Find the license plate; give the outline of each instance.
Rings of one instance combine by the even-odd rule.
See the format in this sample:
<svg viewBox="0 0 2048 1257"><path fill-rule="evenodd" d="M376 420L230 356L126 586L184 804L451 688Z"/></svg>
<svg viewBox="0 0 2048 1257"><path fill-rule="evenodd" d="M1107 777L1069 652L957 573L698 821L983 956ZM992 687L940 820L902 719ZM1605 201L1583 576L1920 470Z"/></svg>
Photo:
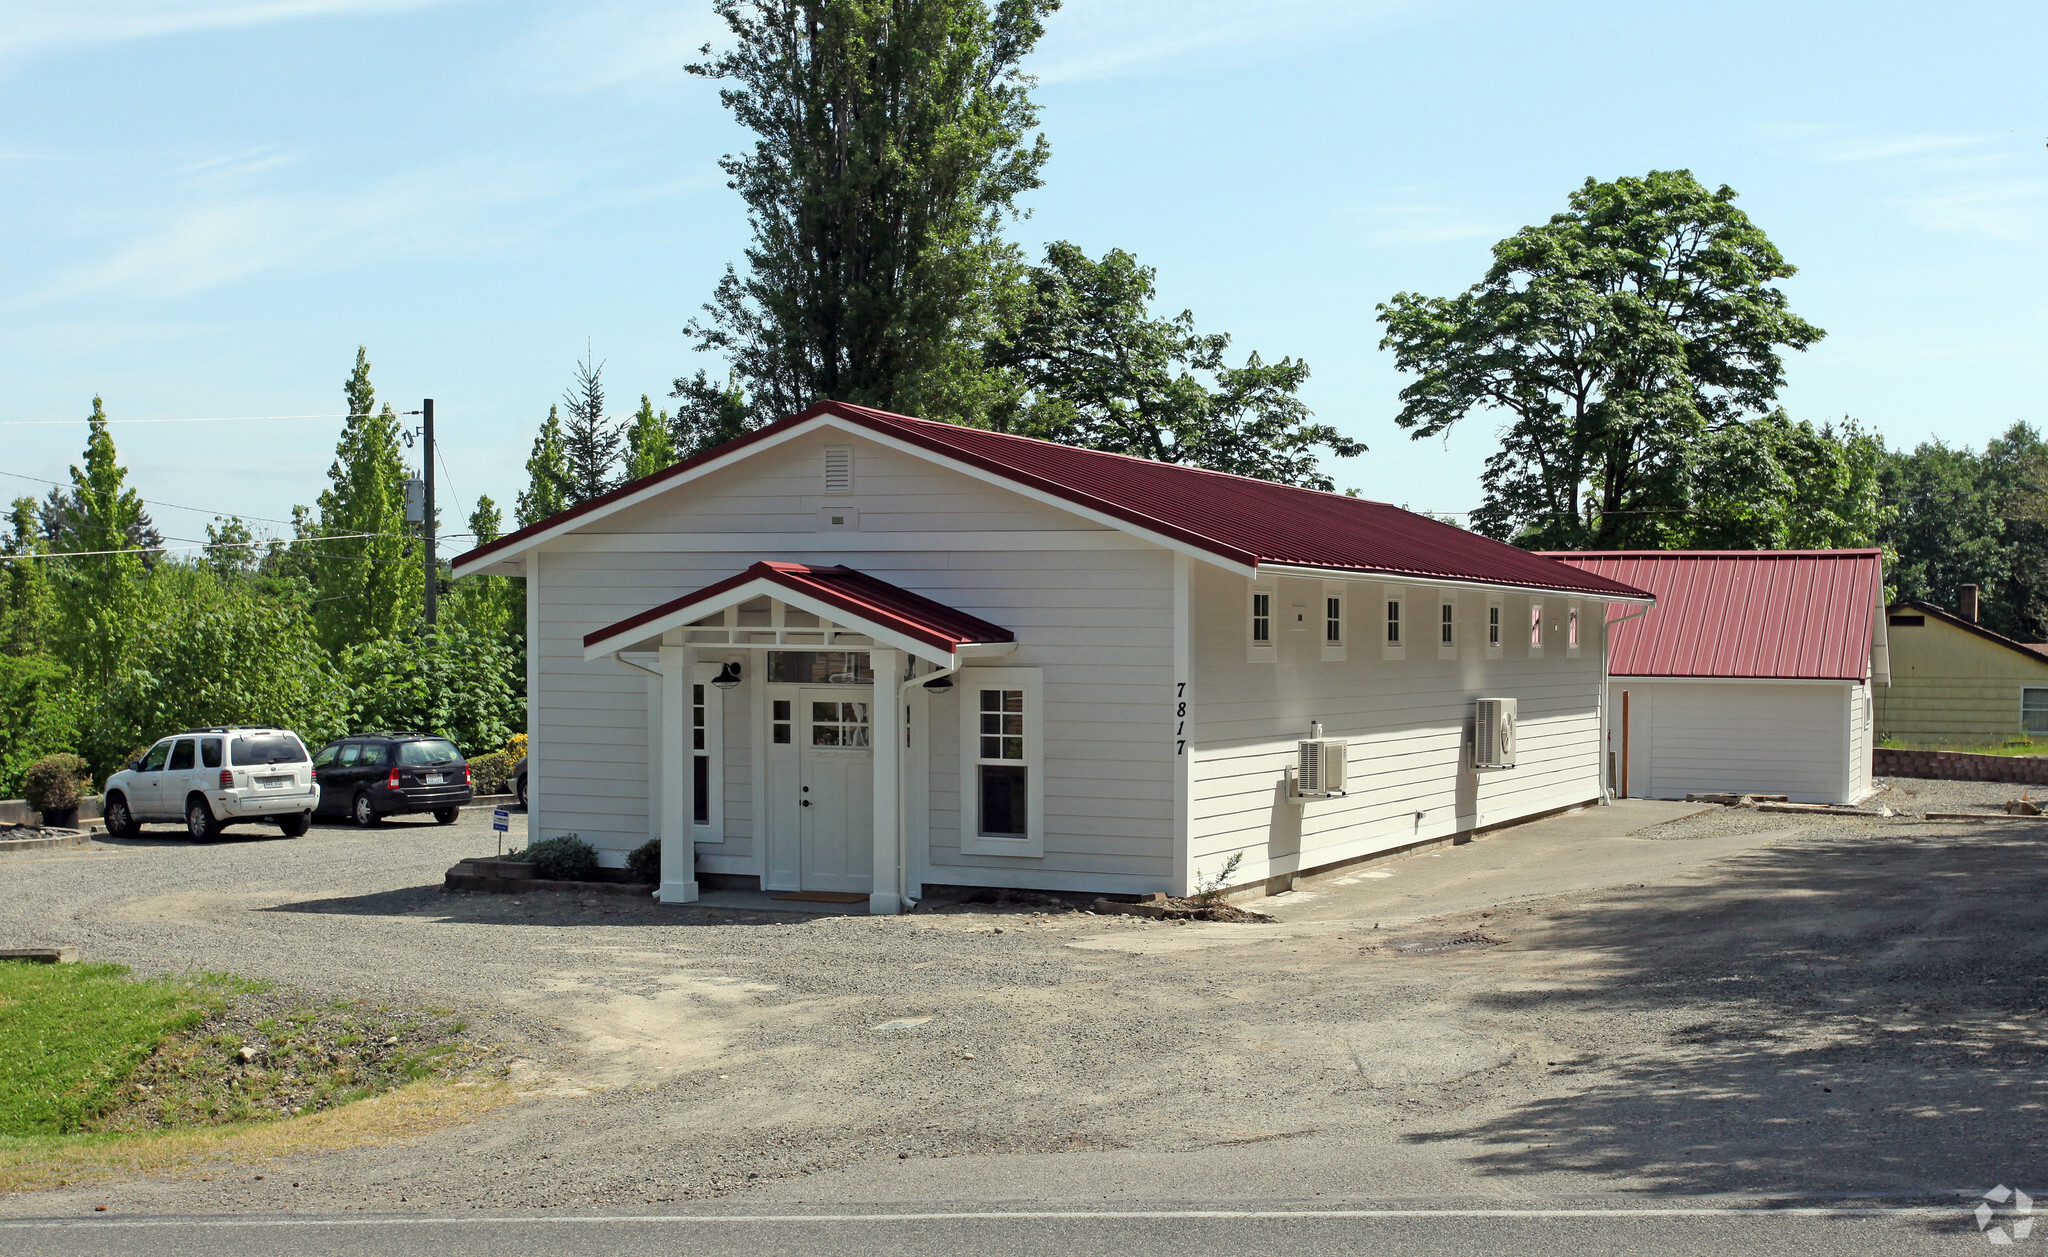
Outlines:
<svg viewBox="0 0 2048 1257"><path fill-rule="evenodd" d="M264 789L277 789L285 787L291 783L292 777L262 777L257 779L258 785Z"/></svg>
<svg viewBox="0 0 2048 1257"><path fill-rule="evenodd" d="M433 785L443 784L445 779L443 774L435 773L424 774L424 780L426 784Z"/></svg>

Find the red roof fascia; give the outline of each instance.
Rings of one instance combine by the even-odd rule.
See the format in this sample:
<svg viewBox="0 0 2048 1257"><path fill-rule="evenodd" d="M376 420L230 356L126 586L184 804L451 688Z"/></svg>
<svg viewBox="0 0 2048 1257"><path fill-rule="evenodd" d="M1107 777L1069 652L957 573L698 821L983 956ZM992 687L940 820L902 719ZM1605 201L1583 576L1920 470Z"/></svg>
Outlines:
<svg viewBox="0 0 2048 1257"><path fill-rule="evenodd" d="M1553 552L1551 558L1651 591L1658 600L1653 610L1614 625L1609 664L1611 675L1862 681L1867 675L1871 645L1883 588L1882 551L1874 549L1819 551L1699 551Z"/></svg>
<svg viewBox="0 0 2048 1257"><path fill-rule="evenodd" d="M1384 503L1168 463L910 417L848 404L823 401L800 413L457 557L458 565L475 560L820 415L829 415L1175 540L1246 567L1276 564L1537 588L1604 598L1644 598L1643 590Z"/></svg>
<svg viewBox="0 0 2048 1257"><path fill-rule="evenodd" d="M584 636L585 648L700 605L711 603L724 594L760 579L806 594L862 620L896 630L916 640L948 651L969 643L1013 642L1012 631L848 567L761 561L735 575Z"/></svg>

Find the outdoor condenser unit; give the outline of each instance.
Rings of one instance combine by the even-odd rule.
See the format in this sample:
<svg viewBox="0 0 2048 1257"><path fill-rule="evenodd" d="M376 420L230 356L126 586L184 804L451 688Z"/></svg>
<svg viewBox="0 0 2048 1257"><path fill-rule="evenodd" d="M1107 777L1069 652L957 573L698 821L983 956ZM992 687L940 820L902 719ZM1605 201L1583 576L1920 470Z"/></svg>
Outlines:
<svg viewBox="0 0 2048 1257"><path fill-rule="evenodd" d="M1312 725L1310 738L1298 742L1298 762L1288 773L1288 793L1291 801L1346 797L1346 775L1348 744L1347 739L1321 737L1321 725Z"/></svg>
<svg viewBox="0 0 2048 1257"><path fill-rule="evenodd" d="M1474 766L1478 768L1511 768L1515 766L1516 748L1517 698L1481 698L1476 700L1474 728Z"/></svg>

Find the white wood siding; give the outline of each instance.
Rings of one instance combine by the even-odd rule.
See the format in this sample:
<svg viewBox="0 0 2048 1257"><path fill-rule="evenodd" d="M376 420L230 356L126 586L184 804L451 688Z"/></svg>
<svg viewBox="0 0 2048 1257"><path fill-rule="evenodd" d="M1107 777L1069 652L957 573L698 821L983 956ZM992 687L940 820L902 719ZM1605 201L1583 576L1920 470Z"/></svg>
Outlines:
<svg viewBox="0 0 2048 1257"><path fill-rule="evenodd" d="M1385 658L1385 594L1377 582L1348 586L1345 659L1324 660L1319 615L1302 631L1276 624L1276 663L1249 663L1245 651L1250 582L1199 562L1194 566L1192 723L1194 764L1191 833L1193 879L1215 875L1234 852L1244 853L1233 883L1285 874L1597 799L1602 604L1581 602L1581 650L1567 651L1564 636L1569 599L1545 598L1546 651L1533 659L1528 645L1529 597L1501 594L1506 641L1500 658L1487 658L1487 590L1455 590L1456 657L1444 658L1436 643L1438 588L1408 586L1405 658ZM1325 735L1350 740L1348 798L1285 803L1283 775L1312 719L1322 721ZM1466 748L1475 698L1512 697L1519 700L1518 763L1514 769L1474 771ZM1282 578L1276 582L1275 608L1321 607L1322 582Z"/></svg>
<svg viewBox="0 0 2048 1257"><path fill-rule="evenodd" d="M767 559L844 564L1012 629L1019 647L1001 663L1044 669L1045 856L1036 860L960 854L957 716L962 690L918 700L930 719L914 721L905 778L931 785L907 810L913 875L937 883L1144 891L1169 889L1172 860L1171 741L1167 734L1172 688L1172 557L1169 552L966 476L840 433L792 442L545 547L545 578L534 644L535 742L547 747L535 837L577 831L616 864L649 834L646 684L613 662L582 660L582 635ZM746 679L732 691L710 695L724 710L725 843L700 845L700 866L710 872L761 874L766 860L754 813L760 653L746 651ZM823 496L823 446L854 445L854 493ZM857 520L857 527L828 531L818 515L824 507ZM928 817L929 850L918 826Z"/></svg>
<svg viewBox="0 0 2048 1257"><path fill-rule="evenodd" d="M1622 735L1621 693L1630 693L1630 794L1637 797L1678 798L1697 791L1784 794L1797 802L1848 803L1868 792L1869 751L1867 718L1855 718L1868 709L1858 692L1867 688L1840 682L1792 683L1725 681L1653 681L1613 678L1610 717L1617 749ZM1854 765L1862 763L1860 786Z"/></svg>

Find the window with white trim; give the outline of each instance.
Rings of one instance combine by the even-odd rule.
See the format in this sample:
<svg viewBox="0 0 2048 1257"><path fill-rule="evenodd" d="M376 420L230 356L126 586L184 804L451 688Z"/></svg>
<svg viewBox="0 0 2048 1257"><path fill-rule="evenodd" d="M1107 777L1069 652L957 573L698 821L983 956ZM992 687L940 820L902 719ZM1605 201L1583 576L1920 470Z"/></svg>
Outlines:
<svg viewBox="0 0 2048 1257"><path fill-rule="evenodd" d="M698 826L708 826L710 822L711 791L710 786L710 757L707 745L706 685L700 682L692 685L692 709L693 823Z"/></svg>
<svg viewBox="0 0 2048 1257"><path fill-rule="evenodd" d="M1441 596L1439 602L1437 633L1437 650L1439 658L1456 658L1456 604L1450 596Z"/></svg>
<svg viewBox="0 0 2048 1257"><path fill-rule="evenodd" d="M1251 585L1246 614L1248 657L1250 662L1276 662L1278 657L1275 619L1277 588L1267 581Z"/></svg>
<svg viewBox="0 0 2048 1257"><path fill-rule="evenodd" d="M962 669L962 712L961 851L968 854L1038 857L1043 855L1044 792L1039 670L1034 668Z"/></svg>
<svg viewBox="0 0 2048 1257"><path fill-rule="evenodd" d="M710 682L723 669L723 662L699 660L689 691L690 806L693 835L696 842L720 843L724 841L723 824L724 813L723 716L725 694Z"/></svg>
<svg viewBox="0 0 2048 1257"><path fill-rule="evenodd" d="M1580 607L1576 602L1568 605L1566 639L1568 657L1578 657L1580 650Z"/></svg>
<svg viewBox="0 0 2048 1257"><path fill-rule="evenodd" d="M1503 607L1501 600L1498 596L1490 597L1487 613L1486 653L1488 658L1502 658L1504 648Z"/></svg>
<svg viewBox="0 0 2048 1257"><path fill-rule="evenodd" d="M1404 658L1407 633L1405 621L1405 594L1398 586L1388 586L1383 589L1384 613L1382 639L1383 658Z"/></svg>
<svg viewBox="0 0 2048 1257"><path fill-rule="evenodd" d="M1532 601L1530 605L1529 642L1530 657L1541 657L1543 650L1543 603Z"/></svg>
<svg viewBox="0 0 2048 1257"><path fill-rule="evenodd" d="M2048 736L2048 688L2025 687L2022 692L2022 719L2024 731L2031 736Z"/></svg>
<svg viewBox="0 0 2048 1257"><path fill-rule="evenodd" d="M1321 658L1326 661L1341 661L1346 658L1347 632L1345 621L1345 589L1341 583L1327 583L1322 586L1321 646Z"/></svg>

